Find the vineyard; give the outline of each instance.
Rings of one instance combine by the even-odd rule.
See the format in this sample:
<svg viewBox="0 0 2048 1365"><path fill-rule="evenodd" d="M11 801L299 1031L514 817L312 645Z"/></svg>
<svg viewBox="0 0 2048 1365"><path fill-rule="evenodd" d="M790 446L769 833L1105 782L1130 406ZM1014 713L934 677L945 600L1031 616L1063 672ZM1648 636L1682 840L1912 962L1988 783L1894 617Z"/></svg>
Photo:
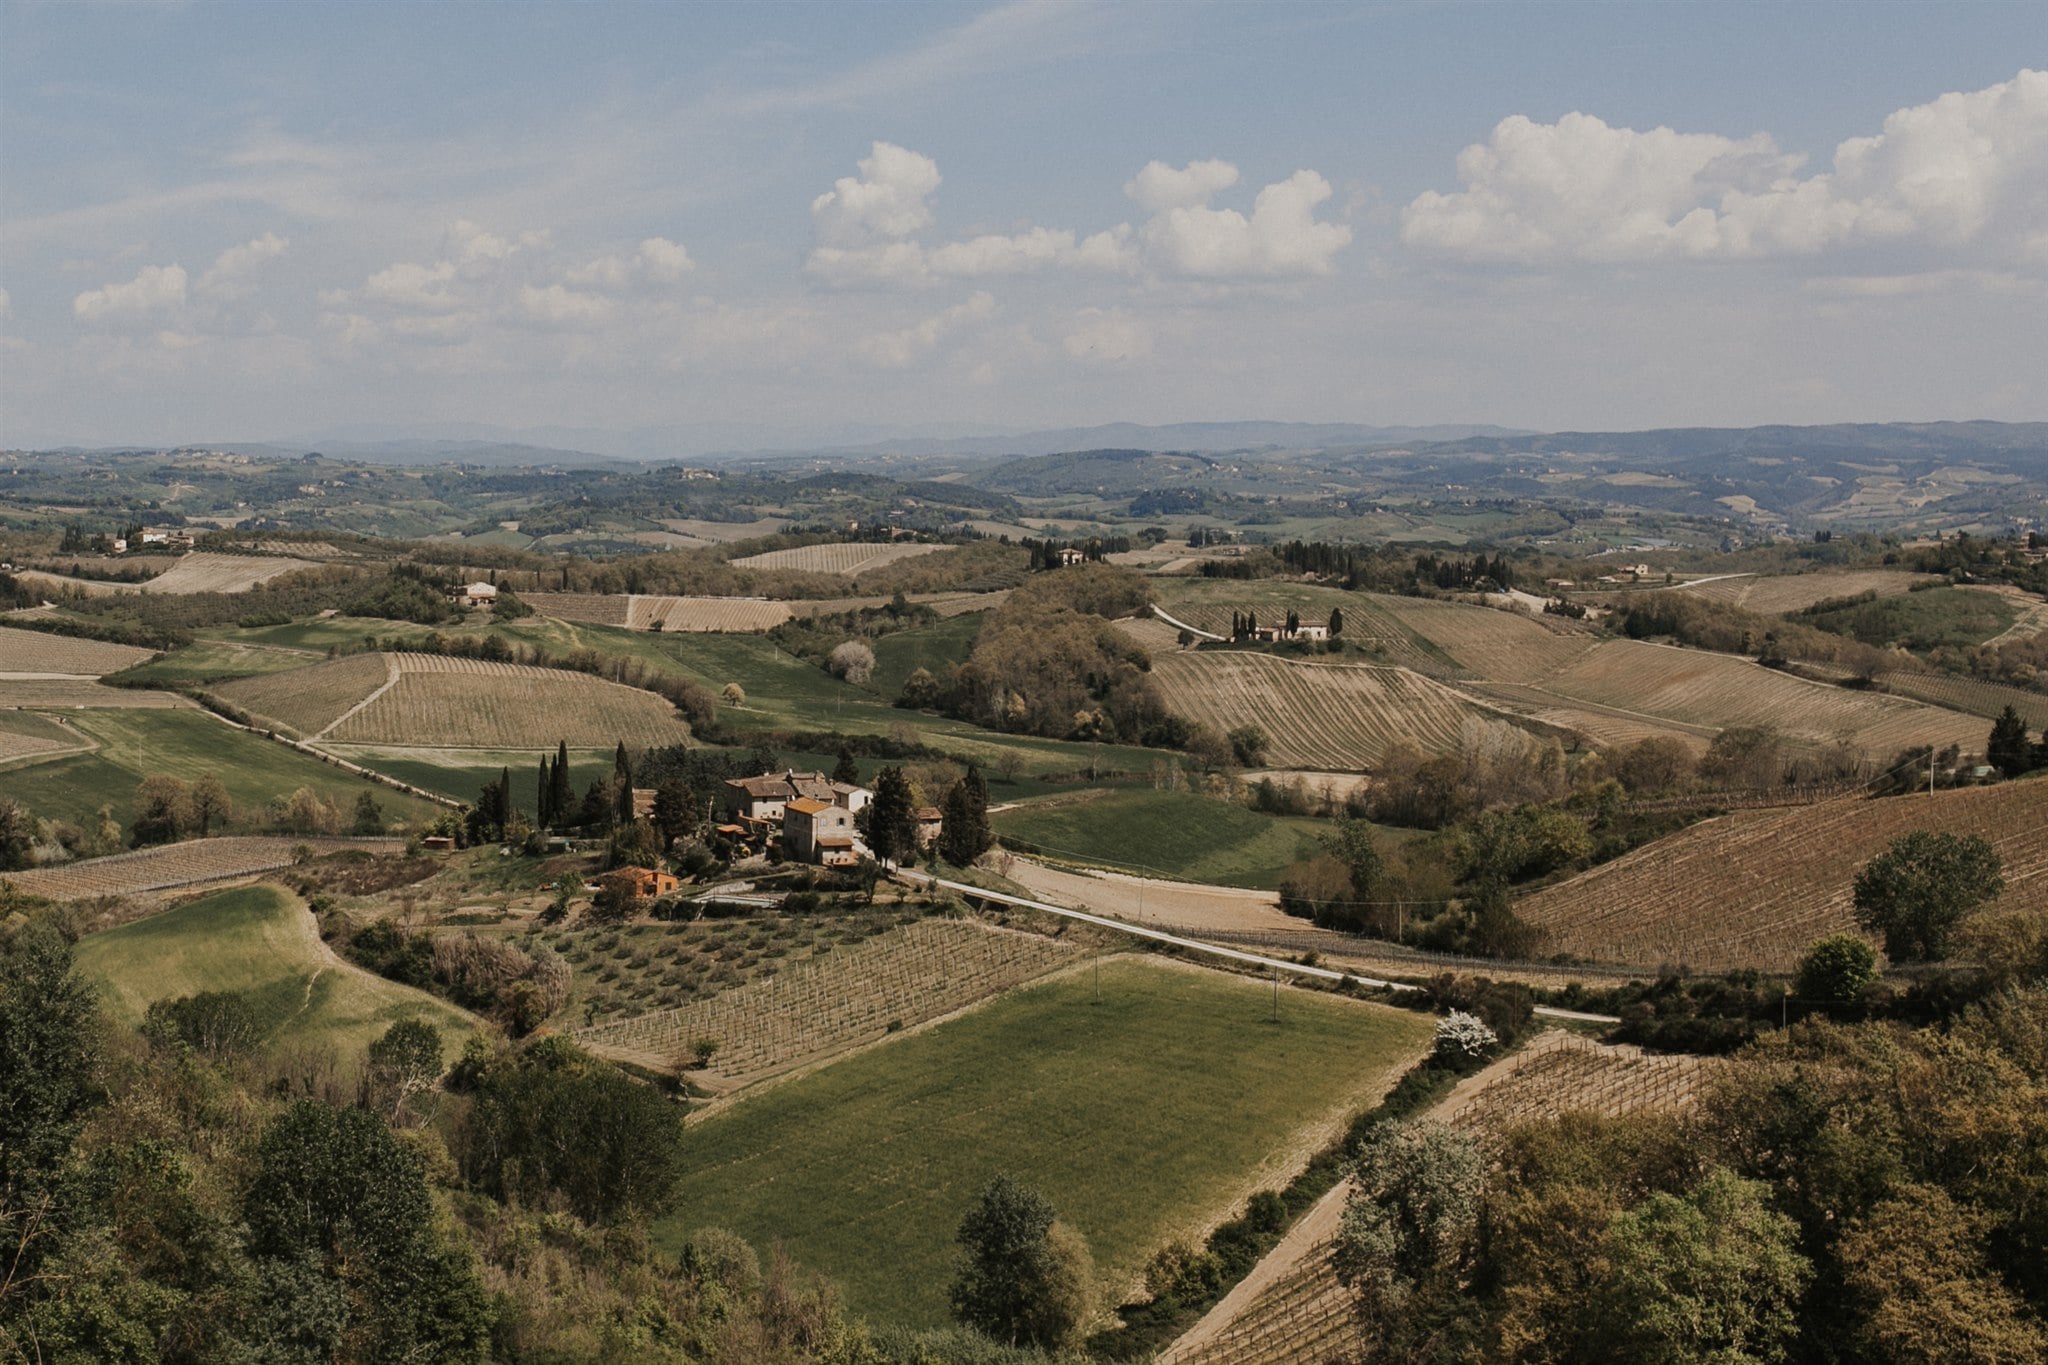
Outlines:
<svg viewBox="0 0 2048 1365"><path fill-rule="evenodd" d="M757 598L668 596L637 596L630 597L626 623L629 629L688 632L761 633L789 619L792 611L785 604Z"/></svg>
<svg viewBox="0 0 2048 1365"><path fill-rule="evenodd" d="M627 623L633 598L623 594L540 592L521 593L519 597L541 615L575 623L624 627Z"/></svg>
<svg viewBox="0 0 2048 1365"><path fill-rule="evenodd" d="M1845 570L1791 575L1745 575L1726 577L1673 589L1711 601L1737 606L1762 614L1779 615L1800 611L1819 603L1871 593L1886 597L1908 592L1915 583L1939 581L1935 576L1888 570Z"/></svg>
<svg viewBox="0 0 2048 1365"><path fill-rule="evenodd" d="M106 686L93 681L59 676L33 676L9 678L0 675L0 708L41 709L162 709L192 707L194 703L173 693Z"/></svg>
<svg viewBox="0 0 2048 1365"><path fill-rule="evenodd" d="M1536 686L1568 705L1577 702L1629 712L1646 721L1715 727L1771 726L1793 741L1819 745L1845 743L1881 759L1914 745L1958 745L1966 752L1981 752L1986 730L1980 720L1907 700L1810 682L1735 656L1626 640L1600 642L1579 659Z"/></svg>
<svg viewBox="0 0 2048 1365"><path fill-rule="evenodd" d="M1347 1180L1316 1203L1246 1280L1189 1332L1158 1357L1162 1365L1317 1365L1361 1351L1366 1345L1359 1332L1354 1297L1338 1281L1330 1259L1351 1185ZM1554 1030L1460 1085L1426 1117L1493 1139L1516 1123L1582 1109L1608 1116L1681 1110L1695 1103L1714 1062L1699 1057L1651 1055L1633 1047L1605 1045Z"/></svg>
<svg viewBox="0 0 2048 1365"><path fill-rule="evenodd" d="M674 533L709 542L726 543L775 535L789 523L778 519L766 518L748 522L724 522L695 519L664 519L659 524Z"/></svg>
<svg viewBox="0 0 2048 1365"><path fill-rule="evenodd" d="M718 1039L717 1073L732 1079L751 1079L806 1058L836 1051L954 1011L1079 959L1077 950L1050 938L955 920L923 920L856 945L808 959L787 970L695 1004L583 1029L575 1036L601 1053L667 1069L703 1037Z"/></svg>
<svg viewBox="0 0 2048 1365"><path fill-rule="evenodd" d="M1260 727L1269 739L1266 762L1292 768L1353 771L1377 766L1394 743L1408 740L1430 753L1456 751L1489 730L1505 731L1518 744L1524 738L1509 724L1453 690L1408 669L1366 665L1299 663L1268 654L1245 651L1196 651L1155 655L1152 673L1170 710L1222 733L1247 725Z"/></svg>
<svg viewBox="0 0 2048 1365"><path fill-rule="evenodd" d="M2048 728L2048 693L1950 674L1895 671L1880 676L1879 683L1886 692L1988 719L1996 719L2007 705L2012 707L2034 731Z"/></svg>
<svg viewBox="0 0 2048 1365"><path fill-rule="evenodd" d="M1465 670L1479 678L1516 683L1534 681L1566 667L1593 647L1595 640L1583 627L1557 619L1552 623L1521 612L1439 600L1390 596L1375 599L1390 616L1443 652Z"/></svg>
<svg viewBox="0 0 2048 1365"><path fill-rule="evenodd" d="M382 853L401 852L403 842L393 839L267 836L229 836L172 844L81 862L3 875L22 893L63 901L133 894L197 885L292 866L301 847L324 853L350 848Z"/></svg>
<svg viewBox="0 0 2048 1365"><path fill-rule="evenodd" d="M1855 873L1899 835L1923 829L1980 835L1991 841L2003 859L2007 889L1997 906L2048 909L2048 779L1922 795L1844 800L1785 810L1745 812L1714 819L1522 899L1516 908L1524 919L1547 935L1546 950L1651 969L1670 963L1708 972L1749 968L1788 972L1816 939L1853 928L1852 886Z"/></svg>
<svg viewBox="0 0 2048 1365"><path fill-rule="evenodd" d="M0 679L15 674L47 674L96 677L130 667L151 658L152 651L136 647L58 635L39 631L0 627Z"/></svg>
<svg viewBox="0 0 2048 1365"><path fill-rule="evenodd" d="M527 750L553 747L559 741L574 747L597 747L623 742L636 748L685 743L689 731L668 701L652 693L576 673L533 666L430 655L387 655L397 670L396 682L368 696L366 704L331 724L322 734L338 742ZM294 676L285 673L265 680L273 682Z"/></svg>
<svg viewBox="0 0 2048 1365"><path fill-rule="evenodd" d="M180 594L207 592L239 593L292 571L320 567L312 561L292 558L227 555L194 552L184 555L168 570L143 585L145 591L153 593Z"/></svg>
<svg viewBox="0 0 2048 1365"><path fill-rule="evenodd" d="M952 549L951 545L879 544L864 541L835 541L824 545L805 545L793 550L770 550L766 554L746 555L732 561L736 567L744 569L794 569L801 573L836 573L851 578L899 561Z"/></svg>
<svg viewBox="0 0 2048 1365"><path fill-rule="evenodd" d="M390 681L391 671L383 654L363 652L283 672L257 675L223 684L214 689L217 696L268 726L305 737L321 734L352 708Z"/></svg>

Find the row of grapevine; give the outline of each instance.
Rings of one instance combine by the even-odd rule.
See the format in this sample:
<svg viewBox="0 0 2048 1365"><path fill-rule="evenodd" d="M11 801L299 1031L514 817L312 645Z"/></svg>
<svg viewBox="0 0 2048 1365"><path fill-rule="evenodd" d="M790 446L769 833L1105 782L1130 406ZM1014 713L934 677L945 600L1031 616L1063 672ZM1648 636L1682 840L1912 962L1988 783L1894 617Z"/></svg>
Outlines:
<svg viewBox="0 0 2048 1365"><path fill-rule="evenodd" d="M0 627L0 674L48 674L96 677L124 669L152 657L152 650L37 631Z"/></svg>
<svg viewBox="0 0 2048 1365"><path fill-rule="evenodd" d="M93 860L5 874L3 878L23 893L64 901L133 894L199 884L274 870L293 864L301 847L324 853L346 848L390 854L402 850L402 842L394 839L274 836L228 836L166 845Z"/></svg>
<svg viewBox="0 0 2048 1365"><path fill-rule="evenodd" d="M963 920L921 920L849 947L821 953L769 978L755 980L711 999L578 1030L577 1039L606 1053L661 1067L673 1066L702 1038L717 1039L716 1071L727 1077L750 1078L812 1056L835 1051L965 1007L1076 960L1078 950L1054 939Z"/></svg>
<svg viewBox="0 0 2048 1365"><path fill-rule="evenodd" d="M910 543L832 542L741 557L730 561L738 568L791 570L852 576L905 559L953 548L945 545Z"/></svg>

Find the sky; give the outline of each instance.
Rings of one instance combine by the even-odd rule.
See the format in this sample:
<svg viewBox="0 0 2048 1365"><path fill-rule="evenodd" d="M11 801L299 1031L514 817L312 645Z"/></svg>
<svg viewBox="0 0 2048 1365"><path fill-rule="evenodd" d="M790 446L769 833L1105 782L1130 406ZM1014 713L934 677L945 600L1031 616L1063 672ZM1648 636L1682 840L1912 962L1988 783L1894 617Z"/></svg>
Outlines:
<svg viewBox="0 0 2048 1365"><path fill-rule="evenodd" d="M1139 422L1279 420L1611 430L1661 426L2048 417L2048 4L1474 3L552 4L0 3L0 445L173 444L318 434L661 433L680 449Z"/></svg>

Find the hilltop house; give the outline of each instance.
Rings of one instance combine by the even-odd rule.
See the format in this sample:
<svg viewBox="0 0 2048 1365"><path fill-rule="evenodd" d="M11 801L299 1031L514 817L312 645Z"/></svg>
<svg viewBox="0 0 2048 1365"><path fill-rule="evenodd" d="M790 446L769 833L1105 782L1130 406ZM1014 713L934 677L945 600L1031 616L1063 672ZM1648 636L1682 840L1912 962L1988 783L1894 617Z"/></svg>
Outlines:
<svg viewBox="0 0 2048 1365"><path fill-rule="evenodd" d="M476 582L452 591L451 596L457 603L466 607L486 607L495 605L498 592L497 586L488 583Z"/></svg>
<svg viewBox="0 0 2048 1365"><path fill-rule="evenodd" d="M1063 567L1079 565L1085 562L1086 556L1082 550L1071 547L1062 547L1057 552L1058 564Z"/></svg>
<svg viewBox="0 0 2048 1365"><path fill-rule="evenodd" d="M786 804L783 831L783 847L786 855L797 861L835 867L852 865L857 857L852 811L843 806L799 796Z"/></svg>

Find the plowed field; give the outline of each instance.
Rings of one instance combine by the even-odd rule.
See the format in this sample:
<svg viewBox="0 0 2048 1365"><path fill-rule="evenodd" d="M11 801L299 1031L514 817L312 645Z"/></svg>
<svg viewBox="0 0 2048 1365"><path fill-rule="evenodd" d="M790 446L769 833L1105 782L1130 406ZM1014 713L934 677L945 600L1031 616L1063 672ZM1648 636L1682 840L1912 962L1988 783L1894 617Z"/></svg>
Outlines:
<svg viewBox="0 0 2048 1365"><path fill-rule="evenodd" d="M58 635L40 631L0 627L0 676L11 674L52 674L96 677L132 666L151 657L153 652L142 648Z"/></svg>

